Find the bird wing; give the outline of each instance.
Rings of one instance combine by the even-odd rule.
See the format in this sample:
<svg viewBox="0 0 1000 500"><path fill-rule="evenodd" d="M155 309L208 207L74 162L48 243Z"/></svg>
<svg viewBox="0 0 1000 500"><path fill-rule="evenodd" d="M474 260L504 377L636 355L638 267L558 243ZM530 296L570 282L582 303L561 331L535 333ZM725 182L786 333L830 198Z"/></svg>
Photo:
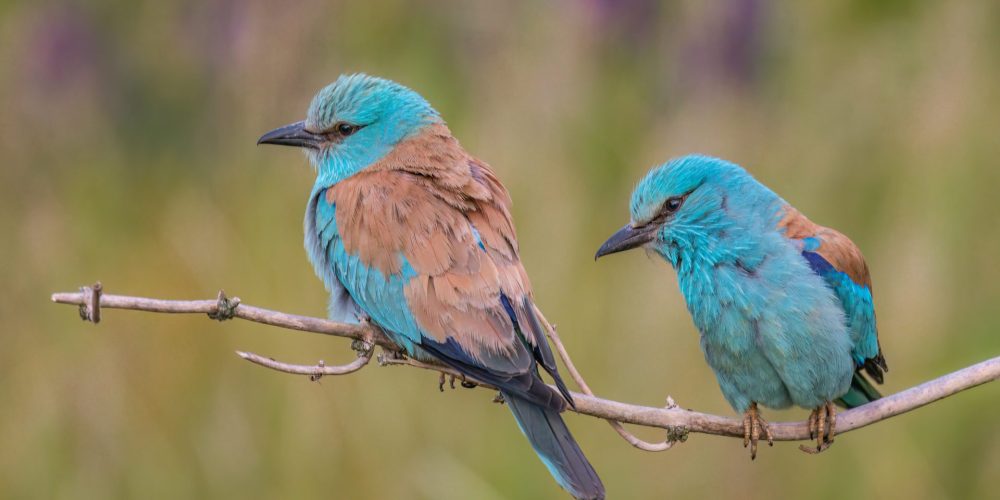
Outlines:
<svg viewBox="0 0 1000 500"><path fill-rule="evenodd" d="M815 224L793 207L785 205L783 216L778 225L786 237L795 241L811 269L822 278L833 291L842 304L851 334L854 347L852 354L857 365L879 383L883 382L883 372L887 370L887 365L879 344L872 295L872 288L869 270L860 250L848 237L832 229Z"/></svg>
<svg viewBox="0 0 1000 500"><path fill-rule="evenodd" d="M360 308L410 349L415 346L464 374L544 406L561 409L571 400L555 366L555 360L545 338L544 320L532 300L530 282L519 259L517 245L509 211L510 198L489 167L465 155L449 135L419 139L434 144L400 144L388 158L332 186L316 191L315 226L326 246L325 254L337 277ZM553 376L566 401L542 382L535 369L538 363Z"/></svg>

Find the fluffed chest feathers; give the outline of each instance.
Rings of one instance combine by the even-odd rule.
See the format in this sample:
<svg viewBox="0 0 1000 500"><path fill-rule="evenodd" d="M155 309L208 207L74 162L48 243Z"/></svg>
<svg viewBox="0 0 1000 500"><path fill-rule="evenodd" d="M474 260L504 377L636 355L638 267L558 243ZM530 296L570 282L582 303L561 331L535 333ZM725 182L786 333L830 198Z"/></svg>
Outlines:
<svg viewBox="0 0 1000 500"><path fill-rule="evenodd" d="M777 234L763 236L755 244L733 241L720 241L717 246L727 248L726 252L715 251L711 256L692 251L679 256L677 268L679 285L694 322L705 342L739 352L761 347L761 329L777 334L786 329L800 329L807 325L814 325L821 330L833 330L840 334L846 334L846 324L842 310L833 293L811 269L795 247Z"/></svg>

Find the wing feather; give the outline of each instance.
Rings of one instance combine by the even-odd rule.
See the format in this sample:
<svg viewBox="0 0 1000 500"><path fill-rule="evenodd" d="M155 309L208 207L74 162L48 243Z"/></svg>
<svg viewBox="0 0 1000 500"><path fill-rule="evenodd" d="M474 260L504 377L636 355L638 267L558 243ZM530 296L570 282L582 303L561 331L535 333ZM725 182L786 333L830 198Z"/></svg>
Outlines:
<svg viewBox="0 0 1000 500"><path fill-rule="evenodd" d="M872 294L872 286L869 270L860 250L848 237L832 229L815 224L791 206L786 206L778 228L789 238L795 241L812 270L822 278L840 301L845 313L854 344L853 354L856 364L877 382L882 383L884 373L888 368L879 343Z"/></svg>
<svg viewBox="0 0 1000 500"><path fill-rule="evenodd" d="M562 410L570 396L561 380L531 297L531 285L519 259L507 192L486 164L454 152L457 142L441 135L425 134L421 148L401 143L393 156L326 189L318 203L334 209L336 233L330 265L334 265L344 286L367 314L389 330L463 373L534 402ZM538 363L553 376L564 398L543 383L536 372ZM455 160L444 168L430 169L425 164L444 159ZM318 206L317 215L330 209Z"/></svg>

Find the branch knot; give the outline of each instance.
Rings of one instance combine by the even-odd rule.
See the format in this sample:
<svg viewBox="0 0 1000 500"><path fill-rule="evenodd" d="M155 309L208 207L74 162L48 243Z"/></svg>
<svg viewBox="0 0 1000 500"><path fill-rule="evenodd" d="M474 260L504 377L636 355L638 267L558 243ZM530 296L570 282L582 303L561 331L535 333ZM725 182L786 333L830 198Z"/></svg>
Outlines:
<svg viewBox="0 0 1000 500"><path fill-rule="evenodd" d="M207 313L210 318L221 322L235 318L237 308L240 304L240 300L238 297L228 298L222 289L218 293L216 310L212 312Z"/></svg>
<svg viewBox="0 0 1000 500"><path fill-rule="evenodd" d="M100 305L103 288L101 282L97 281L94 285L81 287L80 290L85 300L79 306L79 312L81 319L95 323L99 323L101 319L101 312Z"/></svg>

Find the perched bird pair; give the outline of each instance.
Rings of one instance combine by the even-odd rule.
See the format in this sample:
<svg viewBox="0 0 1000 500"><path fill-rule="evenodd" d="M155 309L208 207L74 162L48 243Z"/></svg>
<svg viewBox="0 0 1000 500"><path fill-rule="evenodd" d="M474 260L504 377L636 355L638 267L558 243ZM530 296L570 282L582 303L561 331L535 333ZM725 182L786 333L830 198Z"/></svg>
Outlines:
<svg viewBox="0 0 1000 500"><path fill-rule="evenodd" d="M531 285L520 261L507 192L490 167L463 150L435 110L417 93L397 83L364 75L342 76L314 97L305 120L266 133L257 143L304 147L318 174L305 213L305 245L314 268L330 292L329 317L352 323L362 316L370 318L413 358L438 361L474 379L498 386L523 433L558 483L578 499L601 499L605 488L559 415L574 403L559 374L545 333L545 320L533 301ZM775 407L793 404L815 409L813 421L821 443L833 436L831 400L857 404L878 396L855 370L862 366L878 381L885 366L877 345L867 270L857 249L841 234L814 225L735 165L709 158L688 157L655 170L639 185L632 202L632 222L605 244L597 256L643 245L655 249L677 268L688 305L702 334L702 345L730 404L747 414L747 438L754 441L767 430L756 404ZM558 390L548 387L538 375L539 366L553 378Z"/></svg>

